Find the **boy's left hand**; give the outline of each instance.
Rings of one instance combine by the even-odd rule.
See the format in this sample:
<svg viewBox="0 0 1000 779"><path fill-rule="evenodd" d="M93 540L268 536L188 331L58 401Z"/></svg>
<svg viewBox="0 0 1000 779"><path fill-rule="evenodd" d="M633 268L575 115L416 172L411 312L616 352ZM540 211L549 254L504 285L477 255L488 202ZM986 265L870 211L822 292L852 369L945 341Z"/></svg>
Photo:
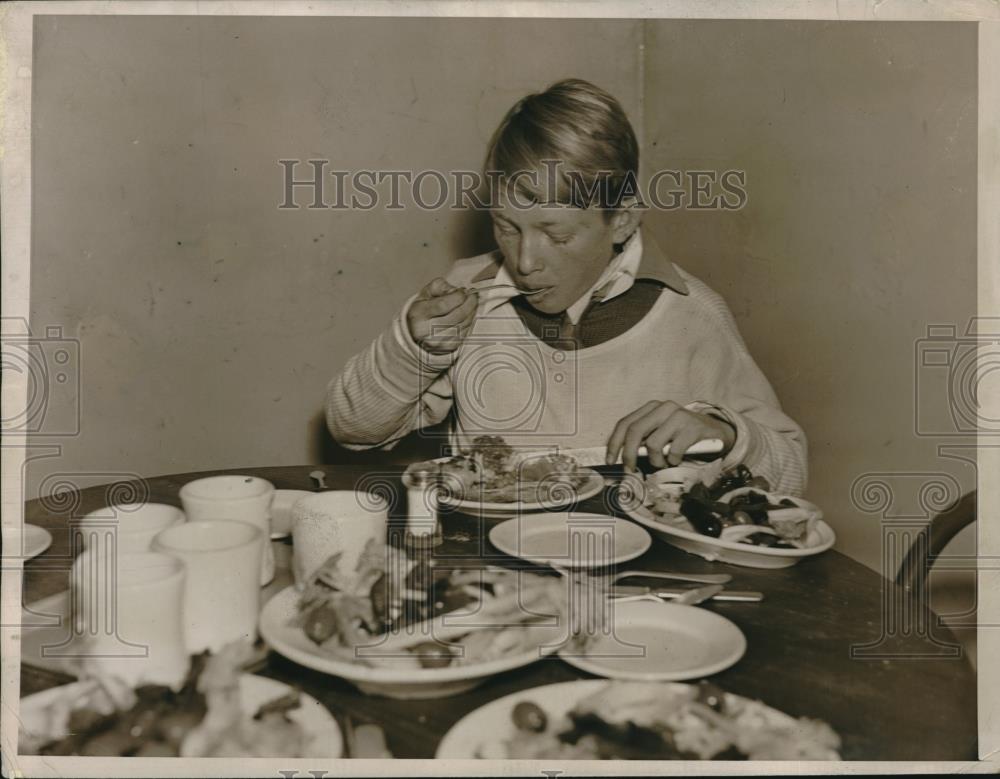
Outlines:
<svg viewBox="0 0 1000 779"><path fill-rule="evenodd" d="M651 401L621 419L616 425L607 443L607 462L611 464L617 461L620 450L623 463L627 469L635 469L639 447L645 443L651 464L658 468L679 465L687 449L700 440L716 438L723 440L723 456L731 450L735 442L736 432L732 425L716 417L691 411L672 401ZM669 455L665 458L661 450L670 443Z"/></svg>

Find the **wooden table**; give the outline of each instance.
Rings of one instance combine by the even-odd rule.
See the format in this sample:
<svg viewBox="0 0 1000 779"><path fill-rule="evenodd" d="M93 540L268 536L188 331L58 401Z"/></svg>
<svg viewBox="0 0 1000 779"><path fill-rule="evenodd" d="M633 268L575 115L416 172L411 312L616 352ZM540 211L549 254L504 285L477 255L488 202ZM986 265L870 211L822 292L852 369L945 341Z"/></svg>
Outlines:
<svg viewBox="0 0 1000 779"><path fill-rule="evenodd" d="M843 737L842 756L849 760L971 760L977 757L976 678L966 659L922 656L934 648L925 635L884 636L882 613L885 595L907 599L879 574L833 550L782 570L760 570L707 562L657 540L645 555L628 567L688 572L727 572L733 574L732 588L764 591L763 603L712 603L706 607L734 621L749 641L746 655L735 666L713 677L714 682L733 693L759 699L791 715L819 718L831 724ZM261 674L298 686L324 703L338 719L379 723L385 730L389 748L397 758L431 758L446 731L465 714L494 699L525 688L588 677L554 657L493 678L472 692L437 700L401 701L364 696L343 680L312 671L271 652ZM108 487L92 487L53 506L36 500L26 504L25 521L47 528L55 538L50 550L25 565L24 602L29 604L66 588L70 558L68 519L107 505ZM280 489L316 489L308 474L315 466L246 469L156 477L145 482L149 501L180 505L178 491L187 481L218 473L242 473L264 477ZM476 556L482 548L496 564L499 553L482 540L492 521L452 513L444 521L445 542L439 549L442 554ZM70 680L64 676L26 665L22 665L21 690L24 696ZM328 488L350 489L371 472L370 467L326 466ZM896 657L852 658L852 646L877 645L878 653ZM932 627L936 641L956 643L945 627ZM580 505L581 510L600 510L605 505L600 496ZM385 468L390 479L401 469Z"/></svg>

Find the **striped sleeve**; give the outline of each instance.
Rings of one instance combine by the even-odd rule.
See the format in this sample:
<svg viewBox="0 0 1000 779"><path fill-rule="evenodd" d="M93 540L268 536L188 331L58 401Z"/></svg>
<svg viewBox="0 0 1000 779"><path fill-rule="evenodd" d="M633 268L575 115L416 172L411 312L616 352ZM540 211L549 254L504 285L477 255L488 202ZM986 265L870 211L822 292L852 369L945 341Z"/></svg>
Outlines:
<svg viewBox="0 0 1000 779"><path fill-rule="evenodd" d="M406 314L418 295L412 295L387 329L364 351L350 359L340 374L329 383L326 394L325 411L327 425L334 439L347 449L390 448L409 433L444 421L454 405L450 370L458 357L458 352L441 355L432 354L421 348L413 339L406 324ZM465 286L485 271L496 272L500 259L494 251L485 254L456 261L445 276L446 280L454 286Z"/></svg>
<svg viewBox="0 0 1000 779"><path fill-rule="evenodd" d="M452 391L449 371L455 359L455 354L437 355L425 351L413 340L406 325L406 312L417 296L413 295L387 329L367 349L351 358L341 372L327 387L325 410L327 424L333 438L345 448L360 450L380 447L390 448L411 431L442 422L452 407Z"/></svg>

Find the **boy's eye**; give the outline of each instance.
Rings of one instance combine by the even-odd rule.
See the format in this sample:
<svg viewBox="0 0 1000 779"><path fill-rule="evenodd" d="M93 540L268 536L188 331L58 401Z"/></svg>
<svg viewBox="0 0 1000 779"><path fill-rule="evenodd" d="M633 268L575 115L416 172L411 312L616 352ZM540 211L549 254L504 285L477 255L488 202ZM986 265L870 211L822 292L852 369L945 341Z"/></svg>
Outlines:
<svg viewBox="0 0 1000 779"><path fill-rule="evenodd" d="M550 241L555 244L566 244L571 240L572 236L564 235L549 235Z"/></svg>
<svg viewBox="0 0 1000 779"><path fill-rule="evenodd" d="M517 232L517 228L507 223L499 222L495 222L494 224L497 229L501 232L507 234L512 234Z"/></svg>

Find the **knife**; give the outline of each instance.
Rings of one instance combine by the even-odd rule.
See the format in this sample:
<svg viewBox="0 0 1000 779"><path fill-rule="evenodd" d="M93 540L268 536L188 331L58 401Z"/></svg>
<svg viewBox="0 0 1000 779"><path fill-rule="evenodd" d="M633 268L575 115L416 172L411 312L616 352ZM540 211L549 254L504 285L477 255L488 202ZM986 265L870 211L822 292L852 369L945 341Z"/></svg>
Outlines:
<svg viewBox="0 0 1000 779"><path fill-rule="evenodd" d="M652 595L660 598L672 600L694 590L687 588L654 588L642 586L624 585L615 585L608 593L608 597L616 598L643 595ZM763 593L756 591L723 590L714 595L711 599L718 601L757 602L763 600Z"/></svg>
<svg viewBox="0 0 1000 779"><path fill-rule="evenodd" d="M607 450L606 446L598 446L573 449L563 449L559 453L573 457L581 466L590 467L598 465L606 465L606 458ZM723 448L723 442L719 439L706 439L697 442L687 449L685 453L685 458L698 457L720 453ZM638 457L648 457L648 451L645 446L640 446L638 450ZM665 457L669 453L671 445L667 444L662 450ZM620 455L616 463L622 463Z"/></svg>

